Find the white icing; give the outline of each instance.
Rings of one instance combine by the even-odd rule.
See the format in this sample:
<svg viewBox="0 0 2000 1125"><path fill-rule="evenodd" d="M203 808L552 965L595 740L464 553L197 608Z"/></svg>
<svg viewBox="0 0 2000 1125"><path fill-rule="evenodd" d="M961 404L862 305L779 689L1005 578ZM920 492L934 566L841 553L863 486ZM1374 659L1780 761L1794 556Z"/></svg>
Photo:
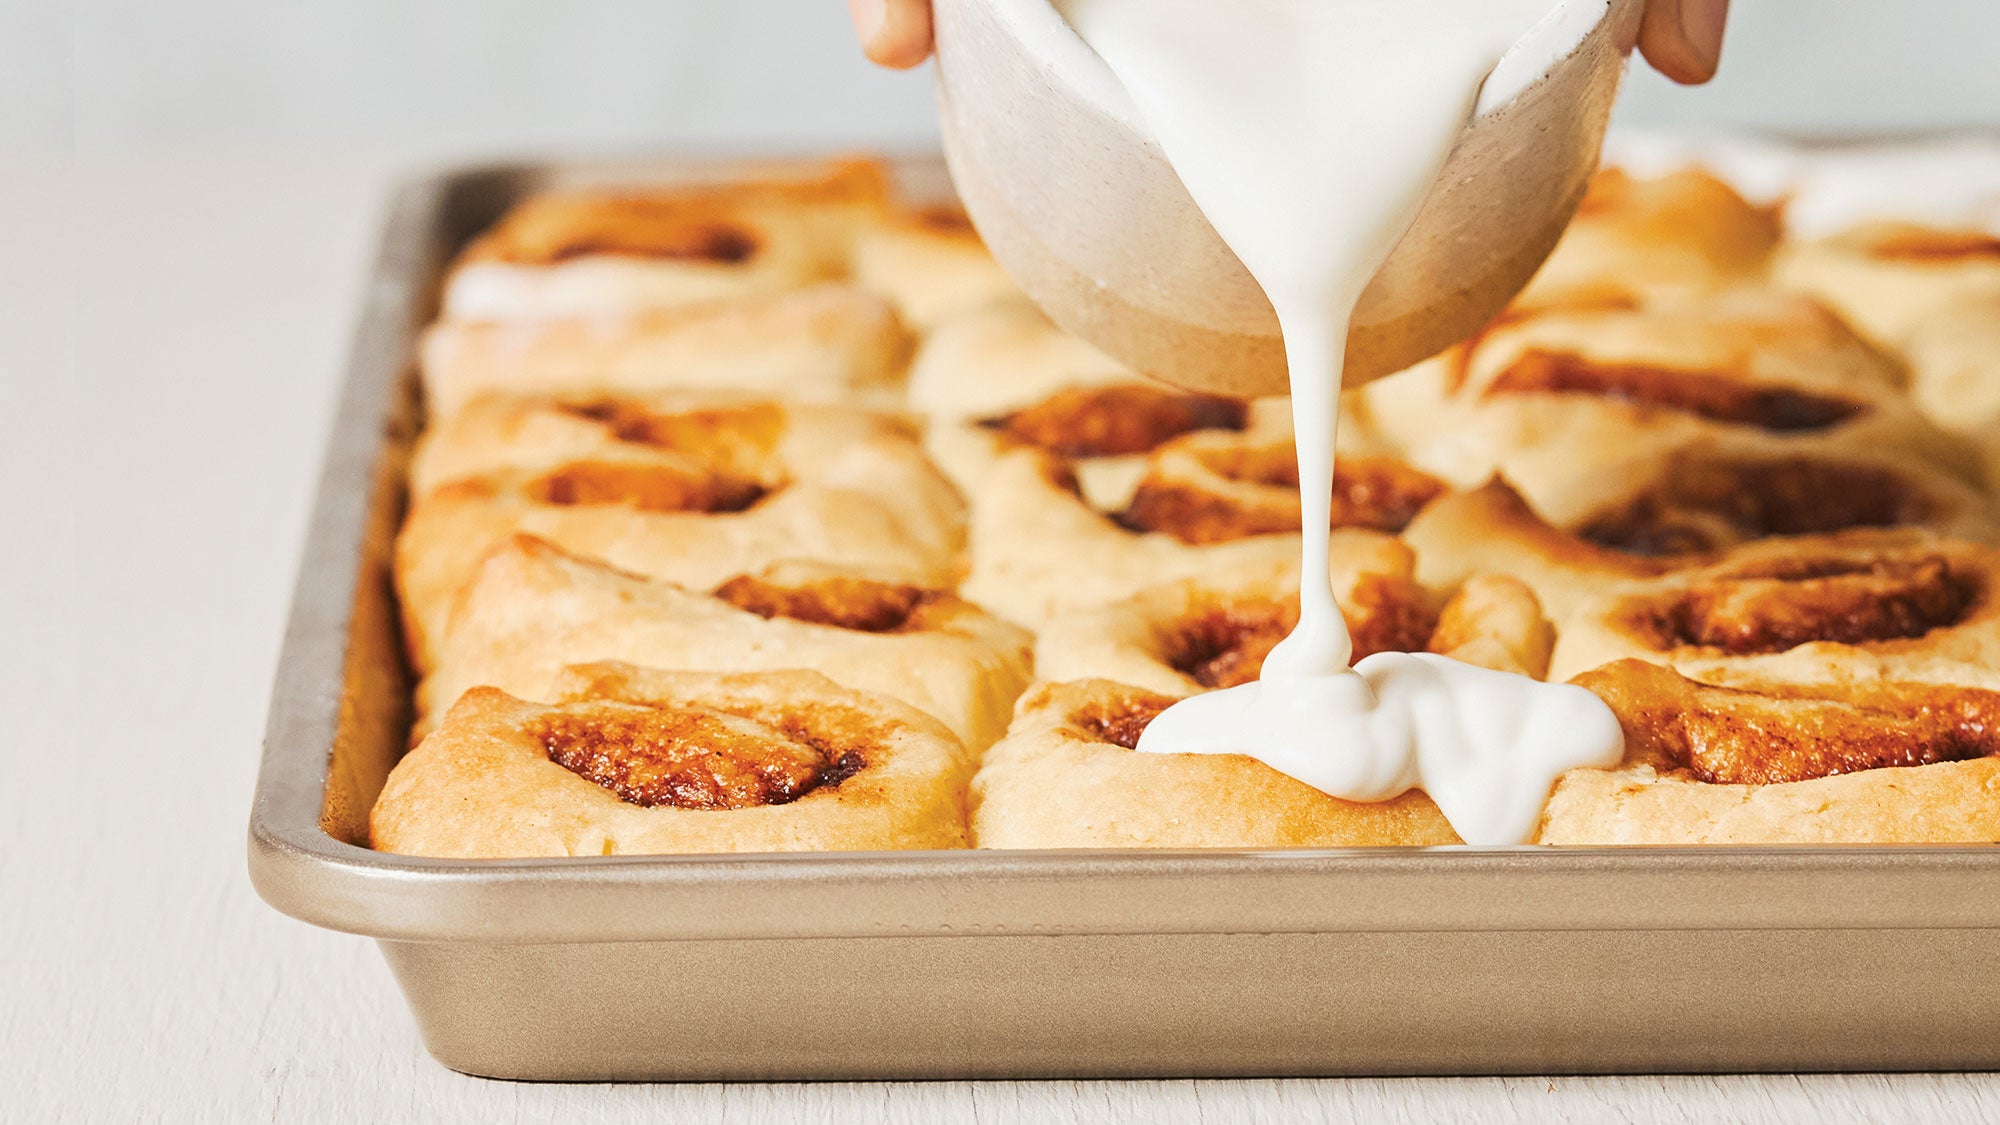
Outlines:
<svg viewBox="0 0 2000 1125"><path fill-rule="evenodd" d="M1623 750L1617 722L1603 703L1584 690L1481 669L1432 655L1378 654L1350 670L1351 644L1329 578L1330 503L1343 354L1354 303L1412 222L1464 124L1483 106L1503 104L1575 46L1608 6L1596 0L1056 0L1067 21L1121 79L1192 198L1270 298L1282 329L1291 381L1304 531L1300 623L1268 656L1259 682L1183 700L1154 720L1138 744L1142 752L1247 754L1338 798L1372 802L1422 787L1469 844L1529 843L1556 777L1571 767L1614 765ZM1509 61L1484 101L1481 87L1505 57Z"/></svg>

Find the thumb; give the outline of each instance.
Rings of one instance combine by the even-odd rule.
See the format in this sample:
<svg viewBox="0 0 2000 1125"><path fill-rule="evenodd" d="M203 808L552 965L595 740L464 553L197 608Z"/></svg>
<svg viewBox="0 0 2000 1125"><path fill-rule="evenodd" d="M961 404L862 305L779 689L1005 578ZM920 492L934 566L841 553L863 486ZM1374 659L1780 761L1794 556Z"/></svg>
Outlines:
<svg viewBox="0 0 2000 1125"><path fill-rule="evenodd" d="M1714 76L1719 64L1730 0L1646 0L1639 37L1639 47L1646 60L1658 71L1676 82L1692 84L1704 83Z"/></svg>
<svg viewBox="0 0 2000 1125"><path fill-rule="evenodd" d="M873 61L884 66L902 69L917 66L930 55L932 44L931 10L929 0L848 0L848 7L865 54Z"/></svg>

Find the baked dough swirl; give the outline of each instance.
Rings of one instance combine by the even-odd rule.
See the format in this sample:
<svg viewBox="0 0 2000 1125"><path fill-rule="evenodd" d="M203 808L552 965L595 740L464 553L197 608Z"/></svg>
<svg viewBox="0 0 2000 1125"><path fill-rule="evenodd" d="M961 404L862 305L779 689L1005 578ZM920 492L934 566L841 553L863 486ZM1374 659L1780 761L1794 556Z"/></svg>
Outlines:
<svg viewBox="0 0 2000 1125"><path fill-rule="evenodd" d="M1563 622L1550 673L1559 680L1627 656L1668 664L1696 678L1728 665L1755 665L1772 655L1795 651L1833 659L1855 649L1884 656L1915 654L1988 666L2000 665L2000 550L1922 534L1860 532L1817 539L1755 544L1728 552L1718 563L1625 584L1585 600Z"/></svg>
<svg viewBox="0 0 2000 1125"><path fill-rule="evenodd" d="M891 403L914 343L885 299L847 284L826 283L799 290L751 295L732 300L595 316L522 320L445 320L428 327L420 341L420 365L427 405L433 416L449 416L481 394L641 393L680 388L730 389L804 401Z"/></svg>
<svg viewBox="0 0 2000 1125"><path fill-rule="evenodd" d="M530 533L570 552L645 576L705 589L783 559L811 559L927 587L947 587L957 578L964 535L962 500L923 457L914 438L894 421L849 409L735 401L715 408L611 398L580 399L484 400L430 433L417 457L417 478L430 489L417 497L396 547L396 576L416 665L426 671L454 598L490 550L515 533Z"/></svg>
<svg viewBox="0 0 2000 1125"><path fill-rule="evenodd" d="M1298 616L1299 562L1294 558L1218 572L1149 588L1110 605L1080 609L1048 624L1036 645L1036 672L1050 682L1104 678L1179 697L1254 681L1270 649L1290 631ZM1526 585L1500 575L1477 575L1447 595L1416 583L1411 549L1391 536L1357 529L1335 531L1331 560L1336 594L1352 638L1354 660L1382 651L1431 651L1484 666L1542 678L1546 671L1554 635Z"/></svg>
<svg viewBox="0 0 2000 1125"><path fill-rule="evenodd" d="M2000 842L2000 679L1983 668L1931 660L1886 662L1876 658L1812 659L1796 654L1756 670L1722 669L1699 680L1642 660L1626 659L1583 674L1573 681L1599 694L1618 715L1626 737L1626 760L1614 770L1575 770L1560 779L1545 812L1539 842L1554 844L1702 844Z"/></svg>
<svg viewBox="0 0 2000 1125"><path fill-rule="evenodd" d="M889 196L884 169L872 160L849 160L757 178L754 171L729 184L698 183L642 189L559 189L528 196L465 248L445 280L442 312L447 320L528 320L555 317L619 315L789 289L845 274L857 233L883 216Z"/></svg>
<svg viewBox="0 0 2000 1125"><path fill-rule="evenodd" d="M494 688L475 688L460 698L436 729L394 768L370 817L371 842L377 849L414 855L471 858L681 853L955 848L966 843L964 797L970 760L960 743L935 720L891 698L852 691L808 671L726 675L644 670L616 663L572 668L556 686L555 703L525 702Z"/></svg>
<svg viewBox="0 0 2000 1125"><path fill-rule="evenodd" d="M564 666L610 659L646 667L735 672L805 669L822 673L843 686L899 699L944 722L970 749L980 750L1004 733L1014 700L1029 683L1030 635L990 616L945 590L878 580L813 563L788 562L727 580L711 593L632 575L571 555L531 536L514 536L493 550L458 597L432 672L418 688L421 712L437 715L474 686L494 686L523 699L547 699Z"/></svg>
<svg viewBox="0 0 2000 1125"><path fill-rule="evenodd" d="M1258 848L1452 844L1460 841L1428 796L1414 790L1383 803L1342 802L1247 756L1142 754L1134 751L1140 732L1176 698L1104 679L1040 685L1023 697L1008 736L989 750L971 788L971 825L976 846L987 848L1095 848L1099 847Z"/></svg>
<svg viewBox="0 0 2000 1125"><path fill-rule="evenodd" d="M1199 574L1255 566L1297 555L1300 511L1291 441L1253 432L1199 431L1167 441L1148 453L1139 481L1122 509L1106 511L1092 504L1065 460L1037 448L1018 448L1001 456L975 499L971 572L963 588L968 596L1024 624L1042 625L1074 608L1116 600L1146 587ZM1419 510L1446 491L1443 484L1388 457L1344 455L1336 468L1335 524L1389 532L1400 530Z"/></svg>

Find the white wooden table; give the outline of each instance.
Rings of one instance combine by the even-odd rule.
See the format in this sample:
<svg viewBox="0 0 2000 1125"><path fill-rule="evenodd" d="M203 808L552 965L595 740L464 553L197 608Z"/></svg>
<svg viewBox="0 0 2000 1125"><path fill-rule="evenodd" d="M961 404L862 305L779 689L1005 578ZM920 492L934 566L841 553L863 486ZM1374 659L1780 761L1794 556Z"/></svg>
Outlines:
<svg viewBox="0 0 2000 1125"><path fill-rule="evenodd" d="M876 1084L800 1086L560 1086L491 1082L451 1074L425 1055L385 968L367 940L315 930L265 908L244 877L244 828L269 680L333 389L392 163L384 158L230 154L0 159L0 444L7 541L0 559L0 678L10 728L0 810L0 1120L350 1121L413 1120L1031 1121L1562 1120L2000 1120L2000 1084L1982 1076L1881 1076Z"/></svg>

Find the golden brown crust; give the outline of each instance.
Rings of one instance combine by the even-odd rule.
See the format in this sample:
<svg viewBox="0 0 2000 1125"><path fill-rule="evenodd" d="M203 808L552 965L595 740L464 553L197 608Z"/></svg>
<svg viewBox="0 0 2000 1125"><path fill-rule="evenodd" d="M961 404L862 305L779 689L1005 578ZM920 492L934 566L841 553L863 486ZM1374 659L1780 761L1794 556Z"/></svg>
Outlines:
<svg viewBox="0 0 2000 1125"><path fill-rule="evenodd" d="M1780 234L1776 218L1769 210L1751 204L1718 178L1694 168L1655 178L1642 178L1609 168L1594 177L1575 218L1550 258L1516 302L1516 308L1605 303L1611 300L1715 290L1756 280L1764 271Z"/></svg>
<svg viewBox="0 0 2000 1125"><path fill-rule="evenodd" d="M1416 790L1381 803L1352 803L1332 798L1253 759L1234 755L1171 755L1139 753L1131 749L1146 723L1173 698L1106 681L1040 685L1023 698L1008 736L989 751L972 785L972 828L977 846L992 848L1086 848L1091 847L1256 848L1450 844L1459 841L1429 798Z"/></svg>
<svg viewBox="0 0 2000 1125"><path fill-rule="evenodd" d="M533 537L515 536L500 544L482 563L457 600L431 675L419 687L421 710L434 717L473 686L495 686L523 699L547 699L562 667L592 660L619 660L642 666L746 672L804 669L819 672L852 689L895 697L941 720L968 746L979 750L1003 733L1013 701L1029 680L1029 636L942 590L870 579L817 564L790 562L730 579L713 595L624 573L568 554Z"/></svg>
<svg viewBox="0 0 2000 1125"><path fill-rule="evenodd" d="M381 850L452 858L964 847L964 788L970 763L960 745L933 720L889 698L852 692L808 671L737 675L645 671L621 665L596 665L574 671L554 704L524 702L496 689L475 689L461 698L437 729L395 767L371 815L371 842Z"/></svg>
<svg viewBox="0 0 2000 1125"><path fill-rule="evenodd" d="M926 332L954 316L999 302L1020 299L1017 287L988 252L963 209L954 205L898 208L879 223L865 228L856 239L853 264L855 282L890 298L910 325Z"/></svg>

